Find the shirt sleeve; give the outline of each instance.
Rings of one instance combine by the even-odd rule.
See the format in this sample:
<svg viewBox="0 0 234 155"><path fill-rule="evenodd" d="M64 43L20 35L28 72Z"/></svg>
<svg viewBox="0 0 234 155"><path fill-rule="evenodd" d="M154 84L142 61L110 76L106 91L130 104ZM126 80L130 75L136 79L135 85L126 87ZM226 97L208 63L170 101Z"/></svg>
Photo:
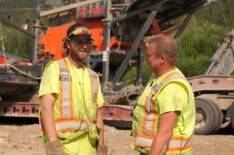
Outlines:
<svg viewBox="0 0 234 155"><path fill-rule="evenodd" d="M101 91L101 87L100 82L99 82L98 91L97 102L98 108L102 107L104 104L104 100L103 95ZM99 79L97 80L99 81Z"/></svg>
<svg viewBox="0 0 234 155"><path fill-rule="evenodd" d="M58 86L59 88L58 82L59 84L59 73L58 66L54 63L56 62L49 62L45 67L42 77L39 89L39 96L38 94L39 98L40 98L45 95L48 94L57 94L59 93L59 89Z"/></svg>
<svg viewBox="0 0 234 155"><path fill-rule="evenodd" d="M181 112L187 103L188 101L188 95L186 89L186 87L181 83L175 82L171 82L173 83L170 83L166 86L163 89L159 94L156 100L157 103L158 101L159 114L161 115L167 112L181 111L179 112Z"/></svg>

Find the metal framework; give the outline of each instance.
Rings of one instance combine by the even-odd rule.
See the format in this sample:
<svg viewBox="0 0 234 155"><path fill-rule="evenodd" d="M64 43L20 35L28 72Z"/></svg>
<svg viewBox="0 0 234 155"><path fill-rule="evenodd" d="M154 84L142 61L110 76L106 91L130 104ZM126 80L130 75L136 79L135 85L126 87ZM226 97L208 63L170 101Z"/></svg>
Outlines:
<svg viewBox="0 0 234 155"><path fill-rule="evenodd" d="M38 50L37 41L39 34L40 26L39 19L49 16L59 15L63 13L75 11L76 8L94 3L103 1L105 4L105 16L103 20L104 24L104 48L98 53L92 54L96 58L91 60L92 62L91 67L95 67L97 64L101 64L102 68L102 84L105 95L106 91L107 85L110 81L113 90L115 86L121 79L128 68L129 63L132 59L136 60L137 72L136 85L142 85L142 77L144 48L141 43L145 35L149 35L163 33L167 33L177 31L176 35L173 37L177 38L181 35L188 23L194 11L203 6L206 2L206 0L200 0L196 1L188 0L164 0L152 1L148 0L144 1L135 1L129 6L125 7L125 11L122 11L119 15L114 17L110 12L113 11L113 5L111 0L92 0L84 1L54 9L40 12L39 8L40 4L40 0L35 0L37 10L34 22L34 34L28 31L23 30L19 26L10 24L9 21L5 21L5 18L0 18L1 21L10 26L15 28L24 33L34 38L34 51L31 56L33 63L37 62L37 52ZM132 20L133 18L142 21L142 26L139 26L139 30L133 40L128 51L126 51L126 54L112 77L110 77L110 41L112 28L118 24L120 24L127 20ZM7 102L0 102L0 116L25 117L37 117L39 110L39 104L34 102ZM104 115L104 120L131 121L131 114L133 107L132 105L109 105L103 107ZM187 15L182 24L171 28L171 26L167 27L164 26L166 22L186 14ZM38 84L38 80L32 80L33 86ZM21 75L16 73L11 75L11 77L19 76ZM0 79L0 81L6 82L5 77ZM32 82L24 78L25 83ZM125 94L128 98L131 94ZM184 7L188 4L192 4L187 7ZM143 20L140 16L146 17ZM152 32L152 27L154 31Z"/></svg>

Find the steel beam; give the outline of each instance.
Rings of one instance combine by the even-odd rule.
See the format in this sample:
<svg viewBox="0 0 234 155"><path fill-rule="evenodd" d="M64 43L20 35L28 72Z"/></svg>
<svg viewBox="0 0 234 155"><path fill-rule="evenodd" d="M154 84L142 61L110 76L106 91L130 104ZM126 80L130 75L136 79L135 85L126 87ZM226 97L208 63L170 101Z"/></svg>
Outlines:
<svg viewBox="0 0 234 155"><path fill-rule="evenodd" d="M105 3L106 1L105 7L106 5L106 9L104 23L104 46L103 57L102 64L103 62L102 69L102 86L104 87L102 87L105 91L105 86L109 80L109 60L110 46L109 48L110 42L110 32L111 34L110 24L112 16L110 13L111 6L112 4L110 0L106 0Z"/></svg>
<svg viewBox="0 0 234 155"><path fill-rule="evenodd" d="M40 14L40 0L36 0L35 3L36 8L35 17L36 20L34 26L34 40L33 45L34 45L33 49L34 47L31 57L31 59L33 63L36 63L38 59L37 57L38 49L38 44L40 32L40 22L39 18Z"/></svg>
<svg viewBox="0 0 234 155"><path fill-rule="evenodd" d="M224 92L233 93L234 91L234 76L196 76L198 77L194 77L188 78L188 80L193 89L194 93L198 93L200 94L210 92Z"/></svg>
<svg viewBox="0 0 234 155"><path fill-rule="evenodd" d="M148 30L151 24L157 13L157 11L154 11L157 10L160 6L159 4L155 10L151 11L151 12L144 24L133 43L125 58L121 64L121 65L117 71L115 76L113 80L113 85L114 85L119 81L127 67L129 60L132 58L136 51L140 42L141 42L144 36Z"/></svg>
<svg viewBox="0 0 234 155"><path fill-rule="evenodd" d="M137 60L137 77L136 84L138 85L142 85L142 77L143 63L143 59L144 47L143 47L139 50L139 54Z"/></svg>
<svg viewBox="0 0 234 155"><path fill-rule="evenodd" d="M39 105L38 103L28 102L0 102L0 116L9 117L38 117L39 111Z"/></svg>
<svg viewBox="0 0 234 155"><path fill-rule="evenodd" d="M174 37L176 39L178 39L184 31L189 22L190 21L193 14L193 12L190 12L186 17L183 22L181 26L176 33Z"/></svg>
<svg viewBox="0 0 234 155"><path fill-rule="evenodd" d="M34 35L34 34L31 33L16 25L5 19L0 18L0 21L4 24L13 28L29 36L32 38L36 37Z"/></svg>
<svg viewBox="0 0 234 155"><path fill-rule="evenodd" d="M127 13L122 15L122 16L114 18L111 23L112 24L113 24L120 21L127 19L131 17L139 14L145 11L150 10L155 10L155 8L156 8L163 3L164 3L169 0L161 0L160 2L156 2L155 4L150 5L146 7L143 7L137 10L135 10L128 12Z"/></svg>

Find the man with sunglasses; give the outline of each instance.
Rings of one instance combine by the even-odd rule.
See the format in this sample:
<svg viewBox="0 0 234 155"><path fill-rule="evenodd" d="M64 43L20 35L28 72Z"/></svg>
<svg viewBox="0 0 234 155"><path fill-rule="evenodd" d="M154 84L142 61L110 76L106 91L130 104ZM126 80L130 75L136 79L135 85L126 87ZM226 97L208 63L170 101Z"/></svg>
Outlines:
<svg viewBox="0 0 234 155"><path fill-rule="evenodd" d="M80 24L74 24L67 29L67 34L65 40L64 45L67 50L65 58L55 61L49 62L45 68L42 78L39 91L39 95L41 102L40 122L46 151L48 155L89 155L102 154L106 154L107 150L106 146L104 146L104 139L102 113L100 108L105 103L102 95L98 76L94 71L87 67L86 67L84 63L90 52L92 47L91 31L86 25Z"/></svg>

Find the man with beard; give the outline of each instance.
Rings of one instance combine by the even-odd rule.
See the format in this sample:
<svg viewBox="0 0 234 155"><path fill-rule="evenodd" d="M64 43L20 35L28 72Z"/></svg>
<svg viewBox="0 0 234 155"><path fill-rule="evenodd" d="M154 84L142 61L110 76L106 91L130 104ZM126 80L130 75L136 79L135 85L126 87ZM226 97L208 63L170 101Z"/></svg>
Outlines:
<svg viewBox="0 0 234 155"><path fill-rule="evenodd" d="M66 57L56 61L51 61L46 66L42 78L39 91L39 95L41 102L40 122L46 151L48 155L63 155L67 154L72 155L96 155L96 145L98 152L105 155L106 149L104 142L103 123L101 109L104 103L103 94L102 96L98 75L84 64L84 62L88 56L93 46L90 29L86 25L80 24L74 24L67 29L67 35L64 44L67 50Z"/></svg>

